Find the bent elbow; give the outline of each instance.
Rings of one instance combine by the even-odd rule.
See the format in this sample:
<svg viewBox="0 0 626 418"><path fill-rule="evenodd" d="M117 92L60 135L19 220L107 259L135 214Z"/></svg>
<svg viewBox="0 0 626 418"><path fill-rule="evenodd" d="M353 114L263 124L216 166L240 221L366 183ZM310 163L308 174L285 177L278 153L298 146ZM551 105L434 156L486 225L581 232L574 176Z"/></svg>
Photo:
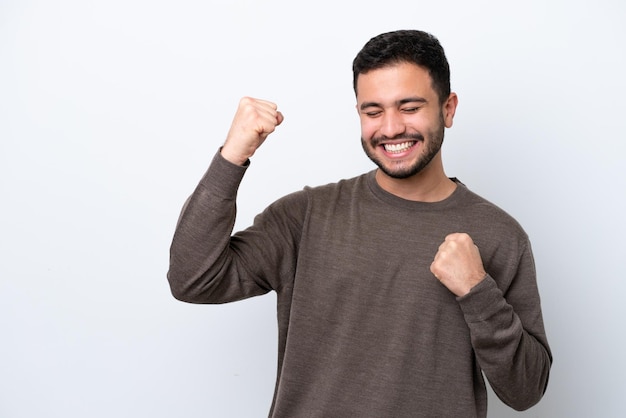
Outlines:
<svg viewBox="0 0 626 418"><path fill-rule="evenodd" d="M547 389L550 372L551 360L548 360L541 369L539 378L532 378L527 375L526 385L520 388L513 394L506 395L497 391L495 392L501 400L508 406L517 411L525 411L538 404L543 397Z"/></svg>
<svg viewBox="0 0 626 418"><path fill-rule="evenodd" d="M177 300L183 302L191 303L195 303L195 299L187 292L175 286L170 286L170 290L173 297Z"/></svg>
<svg viewBox="0 0 626 418"><path fill-rule="evenodd" d="M507 405L513 409L520 412L525 411L531 408L537 404L542 398L543 394L537 396L530 397L520 400L506 402Z"/></svg>
<svg viewBox="0 0 626 418"><path fill-rule="evenodd" d="M184 276L176 273L170 269L167 274L167 277L170 288L170 292L175 299L183 302L192 303L200 303L198 292L194 291L192 286L189 285L190 280L186 280Z"/></svg>

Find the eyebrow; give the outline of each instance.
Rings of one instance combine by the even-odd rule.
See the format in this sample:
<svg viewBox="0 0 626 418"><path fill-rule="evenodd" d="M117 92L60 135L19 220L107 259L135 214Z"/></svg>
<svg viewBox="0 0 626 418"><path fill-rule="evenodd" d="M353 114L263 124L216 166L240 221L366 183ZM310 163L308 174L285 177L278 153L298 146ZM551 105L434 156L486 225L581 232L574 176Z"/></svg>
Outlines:
<svg viewBox="0 0 626 418"><path fill-rule="evenodd" d="M401 99L395 102L396 106L398 106L409 103L427 103L426 99L422 97L411 97L407 98ZM361 104L360 109L363 110L370 107L383 107L380 103L374 102L365 102Z"/></svg>

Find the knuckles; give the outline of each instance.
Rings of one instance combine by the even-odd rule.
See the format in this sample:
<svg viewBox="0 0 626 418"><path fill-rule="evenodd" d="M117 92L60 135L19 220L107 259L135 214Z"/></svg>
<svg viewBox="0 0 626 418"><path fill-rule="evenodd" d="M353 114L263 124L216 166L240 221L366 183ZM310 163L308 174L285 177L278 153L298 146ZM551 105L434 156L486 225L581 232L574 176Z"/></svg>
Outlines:
<svg viewBox="0 0 626 418"><path fill-rule="evenodd" d="M465 233L453 233L446 236L445 241L463 243L468 243L473 244L473 241L469 234Z"/></svg>

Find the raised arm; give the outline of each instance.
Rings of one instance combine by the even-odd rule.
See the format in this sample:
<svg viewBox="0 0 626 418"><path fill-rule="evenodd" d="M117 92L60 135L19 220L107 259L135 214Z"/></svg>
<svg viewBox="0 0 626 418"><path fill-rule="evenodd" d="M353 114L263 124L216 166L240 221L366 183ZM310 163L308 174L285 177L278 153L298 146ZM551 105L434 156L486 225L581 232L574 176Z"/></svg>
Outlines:
<svg viewBox="0 0 626 418"><path fill-rule="evenodd" d="M222 303L262 294L270 290L270 286L254 273L242 252L245 243L234 243L231 237L236 215L236 198L239 185L247 168L247 160L284 119L272 102L245 97L241 100L221 153L216 155L193 193L185 203L178 222L170 249L170 264L167 276L173 295L180 300L197 303ZM264 246L261 238L247 245L246 256L258 259L254 248Z"/></svg>

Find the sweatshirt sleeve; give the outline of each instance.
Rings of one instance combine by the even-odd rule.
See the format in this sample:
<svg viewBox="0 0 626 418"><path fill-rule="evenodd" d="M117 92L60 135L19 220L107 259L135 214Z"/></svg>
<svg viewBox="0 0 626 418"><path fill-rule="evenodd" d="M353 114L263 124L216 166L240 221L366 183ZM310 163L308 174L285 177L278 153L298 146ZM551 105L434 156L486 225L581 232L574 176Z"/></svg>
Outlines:
<svg viewBox="0 0 626 418"><path fill-rule="evenodd" d="M458 299L470 332L472 343L478 363L497 396L507 405L517 410L525 410L536 404L542 398L547 386L552 359L544 328L532 254L528 243L524 248L513 279L504 293L491 276L487 276L484 280L472 289L470 293Z"/></svg>
<svg viewBox="0 0 626 418"><path fill-rule="evenodd" d="M263 294L278 288L283 280L287 280L295 265L295 251L299 218L289 211L302 201L302 196L295 194L277 201L256 217L253 225L245 230L232 235L236 214L236 195L248 166L238 166L226 161L219 152L214 157L207 171L192 194L185 203L178 221L170 249L170 263L167 276L173 296L179 300L194 303L226 303Z"/></svg>

